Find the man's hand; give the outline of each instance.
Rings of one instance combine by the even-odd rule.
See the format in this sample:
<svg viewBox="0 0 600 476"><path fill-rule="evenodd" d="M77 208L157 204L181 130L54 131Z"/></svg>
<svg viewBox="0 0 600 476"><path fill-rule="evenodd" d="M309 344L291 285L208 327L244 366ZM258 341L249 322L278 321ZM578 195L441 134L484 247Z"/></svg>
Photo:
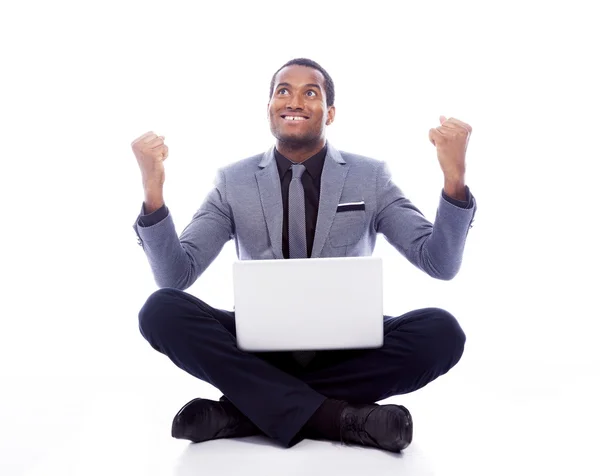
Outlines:
<svg viewBox="0 0 600 476"><path fill-rule="evenodd" d="M163 162L168 156L168 148L164 142L164 136L157 136L154 132L150 131L142 135L132 142L131 146L141 171L143 184L145 189L151 187L162 187L165 179L165 174Z"/></svg>
<svg viewBox="0 0 600 476"><path fill-rule="evenodd" d="M437 156L444 175L446 184L463 182L464 185L466 151L472 128L467 124L455 118L446 119L444 116L440 116L440 126L429 130L429 140L437 148Z"/></svg>
<svg viewBox="0 0 600 476"><path fill-rule="evenodd" d="M467 154L467 147L472 130L470 125L453 118L447 119L443 116L440 116L440 126L429 130L429 141L434 145L437 150L438 159L444 173L444 177L448 179L460 178L464 178L465 172L465 158Z"/></svg>
<svg viewBox="0 0 600 476"><path fill-rule="evenodd" d="M141 171L145 198L143 208L146 215L152 213L164 205L163 186L165 179L164 161L168 156L168 148L164 141L164 136L157 136L154 132L150 131L142 135L132 142L131 146Z"/></svg>

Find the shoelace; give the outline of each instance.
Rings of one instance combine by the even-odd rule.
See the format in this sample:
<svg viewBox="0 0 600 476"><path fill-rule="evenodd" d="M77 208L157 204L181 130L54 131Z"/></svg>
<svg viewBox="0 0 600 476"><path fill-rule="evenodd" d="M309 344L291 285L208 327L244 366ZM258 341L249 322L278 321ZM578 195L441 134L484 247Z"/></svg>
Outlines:
<svg viewBox="0 0 600 476"><path fill-rule="evenodd" d="M357 435L362 445L366 445L360 434L364 434L368 439L373 440L370 434L366 431L365 426L367 420L369 416L378 407L375 407L369 411L361 422L359 418L355 413L351 413L346 416L344 420L340 426L340 440L343 445L344 443L343 434L344 430L349 431Z"/></svg>

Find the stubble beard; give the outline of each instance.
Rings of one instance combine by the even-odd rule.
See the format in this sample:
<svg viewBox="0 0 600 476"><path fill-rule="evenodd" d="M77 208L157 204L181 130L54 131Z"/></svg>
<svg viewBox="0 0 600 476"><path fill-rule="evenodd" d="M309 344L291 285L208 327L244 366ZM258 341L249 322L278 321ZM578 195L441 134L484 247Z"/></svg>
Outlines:
<svg viewBox="0 0 600 476"><path fill-rule="evenodd" d="M272 134L280 143L285 144L286 147L290 149L301 149L318 143L321 139L319 135L313 134L309 132L302 135L285 135L275 128L272 128Z"/></svg>

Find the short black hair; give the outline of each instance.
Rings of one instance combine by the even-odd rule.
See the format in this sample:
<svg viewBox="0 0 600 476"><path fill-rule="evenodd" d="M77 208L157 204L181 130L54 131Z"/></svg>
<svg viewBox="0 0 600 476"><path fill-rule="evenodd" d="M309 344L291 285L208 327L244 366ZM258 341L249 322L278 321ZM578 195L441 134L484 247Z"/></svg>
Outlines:
<svg viewBox="0 0 600 476"><path fill-rule="evenodd" d="M275 76L285 67L293 65L297 65L309 67L317 70L321 72L325 79L325 83L326 105L329 107L334 105L335 93L334 84L331 77L324 68L314 61L306 58L297 58L289 61L277 70L274 74L271 81L269 98L272 97L275 84Z"/></svg>

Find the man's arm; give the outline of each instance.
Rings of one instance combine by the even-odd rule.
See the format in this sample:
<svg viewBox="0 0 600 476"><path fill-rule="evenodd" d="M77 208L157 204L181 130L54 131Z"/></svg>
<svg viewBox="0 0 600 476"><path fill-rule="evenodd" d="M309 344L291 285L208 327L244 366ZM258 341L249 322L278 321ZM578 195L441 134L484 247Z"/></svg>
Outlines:
<svg viewBox="0 0 600 476"><path fill-rule="evenodd" d="M179 237L177 235L172 217L165 204L146 216L144 206L133 227L137 234L150 264L155 281L160 288L169 287L184 290L191 286L216 258L226 242L234 237L234 227L229 206L226 201L226 186L223 172L219 171L214 187Z"/></svg>
<svg viewBox="0 0 600 476"><path fill-rule="evenodd" d="M442 191L434 225L428 221L420 211L406 198L401 190L393 182L387 165L382 163L377 180L378 200L375 221L375 231L383 234L390 243L413 264L431 276L438 279L449 280L456 276L460 268L466 238L477 208L475 199L471 194L469 188L465 186L465 198L470 207L464 208L450 202L455 200Z"/></svg>

